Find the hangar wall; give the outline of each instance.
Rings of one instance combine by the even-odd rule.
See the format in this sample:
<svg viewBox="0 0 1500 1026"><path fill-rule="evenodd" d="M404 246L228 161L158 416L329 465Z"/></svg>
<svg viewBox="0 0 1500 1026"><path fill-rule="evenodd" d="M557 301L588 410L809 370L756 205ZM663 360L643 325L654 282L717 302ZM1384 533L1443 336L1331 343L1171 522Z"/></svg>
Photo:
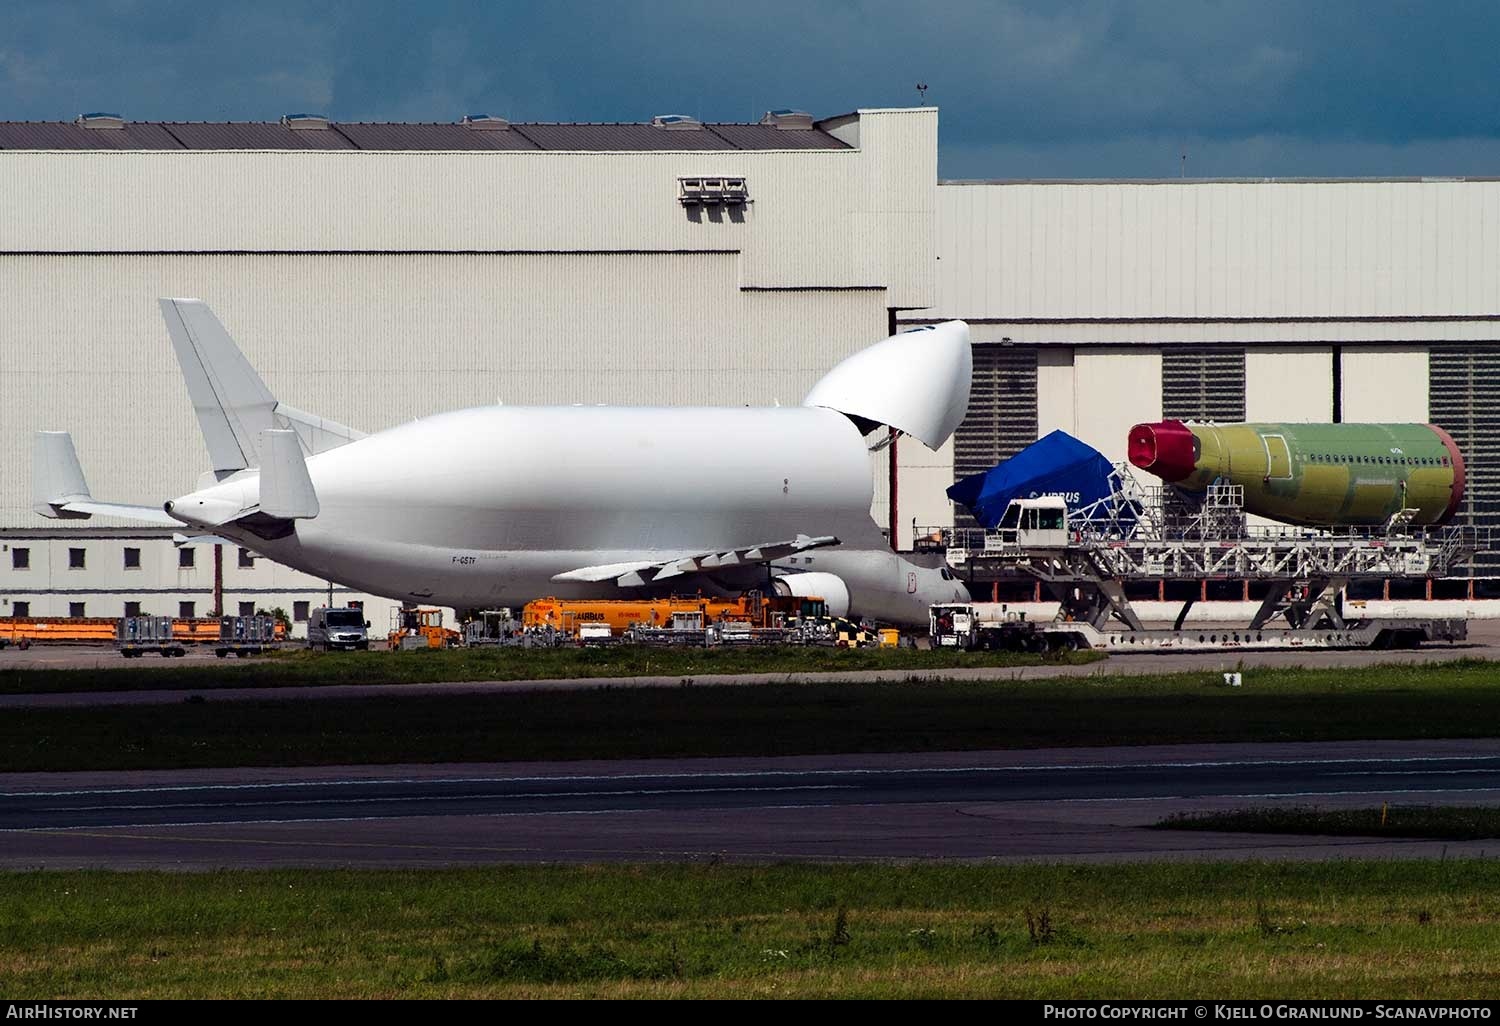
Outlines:
<svg viewBox="0 0 1500 1026"><path fill-rule="evenodd" d="M0 325L0 431L12 441L12 473L0 475L0 545L36 549L37 561L23 569L0 557L0 616L14 600L43 615L61 615L82 594L106 616L137 592L153 596L151 612L173 612L180 601L202 602L204 557L187 572L162 532L140 571L122 572L117 520L60 523L33 515L26 451L35 429L70 429L95 496L149 504L193 488L207 457L155 301L161 295L207 299L276 395L293 406L372 431L440 410L494 402L695 405L794 404L836 361L886 335L891 308L930 306L934 285L937 109L861 111L829 122L819 137L752 126L718 126L717 137L753 142L743 150L690 132L664 135L648 126L539 126L530 136L582 140L577 149L456 151L430 149L64 149L14 145L25 126L0 126L0 295L7 299ZM275 605L325 597L325 582L225 559L225 608L259 595ZM744 176L751 200L743 209L684 207L677 193L682 176ZM951 464L911 441L900 448L900 463L918 477L951 477ZM86 568L55 573L55 554L81 542L90 549ZM877 520L885 521L886 466L875 458ZM401 132L454 126L352 126ZM246 126L209 126L230 140ZM74 129L47 125L49 139Z"/></svg>
<svg viewBox="0 0 1500 1026"><path fill-rule="evenodd" d="M1500 391L1480 369L1500 339L1500 179L1173 180L943 182L937 190L937 297L933 309L904 315L910 325L957 317L969 320L977 344L1037 352L1036 427L1039 434L1061 426L1116 460L1123 457L1126 426L1162 417L1162 353L1222 349L1244 353L1243 402L1247 420L1425 420L1440 410L1471 463L1469 515L1472 523L1500 528L1500 473L1490 480L1488 454L1500 450L1500 425L1488 413ZM993 426L973 417L958 433L960 449ZM1479 559L1481 572L1500 574L1500 553Z"/></svg>

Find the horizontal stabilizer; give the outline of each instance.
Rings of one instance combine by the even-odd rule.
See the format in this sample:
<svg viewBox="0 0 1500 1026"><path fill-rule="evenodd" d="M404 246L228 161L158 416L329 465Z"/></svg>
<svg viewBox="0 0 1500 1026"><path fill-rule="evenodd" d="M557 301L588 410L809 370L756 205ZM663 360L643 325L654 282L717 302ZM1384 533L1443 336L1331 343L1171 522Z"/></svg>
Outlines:
<svg viewBox="0 0 1500 1026"><path fill-rule="evenodd" d="M33 510L40 515L53 519L87 519L95 515L111 516L159 526L181 526L181 522L166 514L160 507L97 502L91 496L69 432L38 431L34 438L32 467L33 477Z"/></svg>
<svg viewBox="0 0 1500 1026"><path fill-rule="evenodd" d="M277 427L292 429L296 432L305 451L311 454L317 454L365 437L365 433L337 422L298 410L278 401L272 414Z"/></svg>
<svg viewBox="0 0 1500 1026"><path fill-rule="evenodd" d="M309 519L317 516L320 508L296 432L290 429L261 431L258 444L262 455L259 488L259 511L266 516L282 519Z"/></svg>
<svg viewBox="0 0 1500 1026"><path fill-rule="evenodd" d="M646 560L584 567L554 575L551 580L561 582L585 582L596 583L612 580L619 587L637 587L689 574L704 573L784 558L793 554L815 548L839 544L839 539L833 536L812 537L800 535L794 540L764 543L730 549L680 555L657 561Z"/></svg>
<svg viewBox="0 0 1500 1026"><path fill-rule="evenodd" d="M216 535L196 535L190 536L179 532L173 534L172 539L174 547L179 548L189 546L209 545L236 546L237 543Z"/></svg>

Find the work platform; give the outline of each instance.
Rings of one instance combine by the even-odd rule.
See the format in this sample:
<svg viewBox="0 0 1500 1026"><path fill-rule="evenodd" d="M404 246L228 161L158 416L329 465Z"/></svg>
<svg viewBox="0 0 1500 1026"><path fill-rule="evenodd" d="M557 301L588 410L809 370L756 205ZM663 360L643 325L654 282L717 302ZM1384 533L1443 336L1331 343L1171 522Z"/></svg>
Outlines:
<svg viewBox="0 0 1500 1026"><path fill-rule="evenodd" d="M1123 466L1117 470L1121 484L1117 493L1081 511L1069 512L1061 497L1014 501L997 530L941 528L918 531L919 549L943 552L954 573L969 581L1021 574L1034 578L1060 603L1059 620L1087 625L1098 633L1113 619L1134 635L1125 644L1176 647L1186 642L1211 643L1182 628L1197 597L1186 599L1170 632L1148 630L1127 596L1125 585L1136 582L1229 581L1257 582L1264 597L1249 624L1224 636L1238 645L1268 643L1264 635L1272 621L1284 618L1290 633L1318 632L1321 644L1361 647L1381 635L1381 625L1344 616L1343 591L1354 581L1445 577L1490 541L1471 527L1413 527L1400 515L1378 529L1352 528L1329 531L1249 524L1243 510L1243 489L1233 485L1212 485L1201 504L1188 505L1176 491L1141 487ZM1446 621L1409 621L1400 625L1403 638L1430 640L1463 637L1462 624ZM1117 648L1121 638L1090 638L1091 647Z"/></svg>

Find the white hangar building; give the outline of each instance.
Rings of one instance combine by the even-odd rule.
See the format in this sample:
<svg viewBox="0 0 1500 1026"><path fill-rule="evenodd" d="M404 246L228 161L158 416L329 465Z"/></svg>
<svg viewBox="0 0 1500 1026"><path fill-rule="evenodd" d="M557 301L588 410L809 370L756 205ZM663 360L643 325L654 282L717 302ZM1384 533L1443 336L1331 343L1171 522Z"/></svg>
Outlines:
<svg viewBox="0 0 1500 1026"><path fill-rule="evenodd" d="M95 497L148 504L193 488L207 456L155 302L161 295L205 298L281 401L367 431L446 409L483 404L793 404L837 360L903 326L964 317L977 344L970 418L939 454L905 439L896 447L895 541L906 548L913 526L952 523L945 487L1058 427L1121 459L1129 424L1166 417L1230 420L1432 420L1451 430L1470 463L1469 517L1500 524L1500 180L938 182L936 109L861 110L825 121L781 111L756 124L704 124L671 115L640 124L512 124L482 115L447 124L342 124L304 115L256 124L141 123L93 116L57 123L0 123L0 436L10 440L0 484L0 615L207 614L214 606L216 566L226 613L277 605L299 615L328 598L329 585L235 550L188 544L122 522L46 520L32 513L28 449L35 429L71 429ZM872 458L877 521L891 516L885 451ZM713 458L713 426L682 442L685 458ZM369 618L383 629L389 602L374 603ZM333 586L336 603L360 597ZM1478 572L1500 574L1492 556Z"/></svg>
<svg viewBox="0 0 1500 1026"><path fill-rule="evenodd" d="M1451 432L1468 462L1465 517L1481 526L1500 527L1500 179L1445 179L948 181L937 187L937 282L934 308L900 315L910 325L961 316L971 325L976 365L969 417L956 436L955 474L978 472L1056 428L1076 435L1114 460L1124 460L1128 426L1163 418L1228 420L1435 422ZM1478 557L1476 574L1500 575L1500 555Z"/></svg>
<svg viewBox="0 0 1500 1026"><path fill-rule="evenodd" d="M793 405L834 362L892 332L895 309L933 306L937 111L872 109L817 122L803 113L773 112L757 124L708 124L670 115L642 124L516 124L477 115L452 124L343 124L300 115L265 124L142 123L89 115L72 122L0 124L0 385L0 436L9 439L0 495L0 614L119 616L126 611L203 616L213 607L217 552L225 612L279 606L298 615L327 599L329 585L233 550L173 545L170 535L116 522L47 520L32 513L28 447L36 429L71 429L94 496L145 505L192 489L208 458L155 301L165 295L206 299L281 402L370 432L439 411L484 404ZM923 519L946 518L950 470L919 469L935 478ZM713 459L713 424L681 442L685 459ZM387 602L370 607L372 624L385 627ZM921 445L907 443L899 456L921 463ZM880 471L875 506L883 515L886 474ZM360 597L334 588L334 602Z"/></svg>

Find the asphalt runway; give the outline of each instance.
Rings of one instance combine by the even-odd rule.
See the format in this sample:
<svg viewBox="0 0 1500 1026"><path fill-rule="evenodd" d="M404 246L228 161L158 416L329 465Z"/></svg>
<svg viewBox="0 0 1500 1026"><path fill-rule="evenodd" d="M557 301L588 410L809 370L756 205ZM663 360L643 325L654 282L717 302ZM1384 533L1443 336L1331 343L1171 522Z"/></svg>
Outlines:
<svg viewBox="0 0 1500 1026"><path fill-rule="evenodd" d="M1106 860L1454 856L1500 850L1500 839L1485 843L1395 842L1374 838L1301 838L1143 829L1172 812L1278 804L1370 807L1382 803L1500 805L1500 740L1256 745L1195 745L1016 752L569 763L0 775L0 865L14 869L80 867L202 869L233 866L423 866L503 862L861 860Z"/></svg>

